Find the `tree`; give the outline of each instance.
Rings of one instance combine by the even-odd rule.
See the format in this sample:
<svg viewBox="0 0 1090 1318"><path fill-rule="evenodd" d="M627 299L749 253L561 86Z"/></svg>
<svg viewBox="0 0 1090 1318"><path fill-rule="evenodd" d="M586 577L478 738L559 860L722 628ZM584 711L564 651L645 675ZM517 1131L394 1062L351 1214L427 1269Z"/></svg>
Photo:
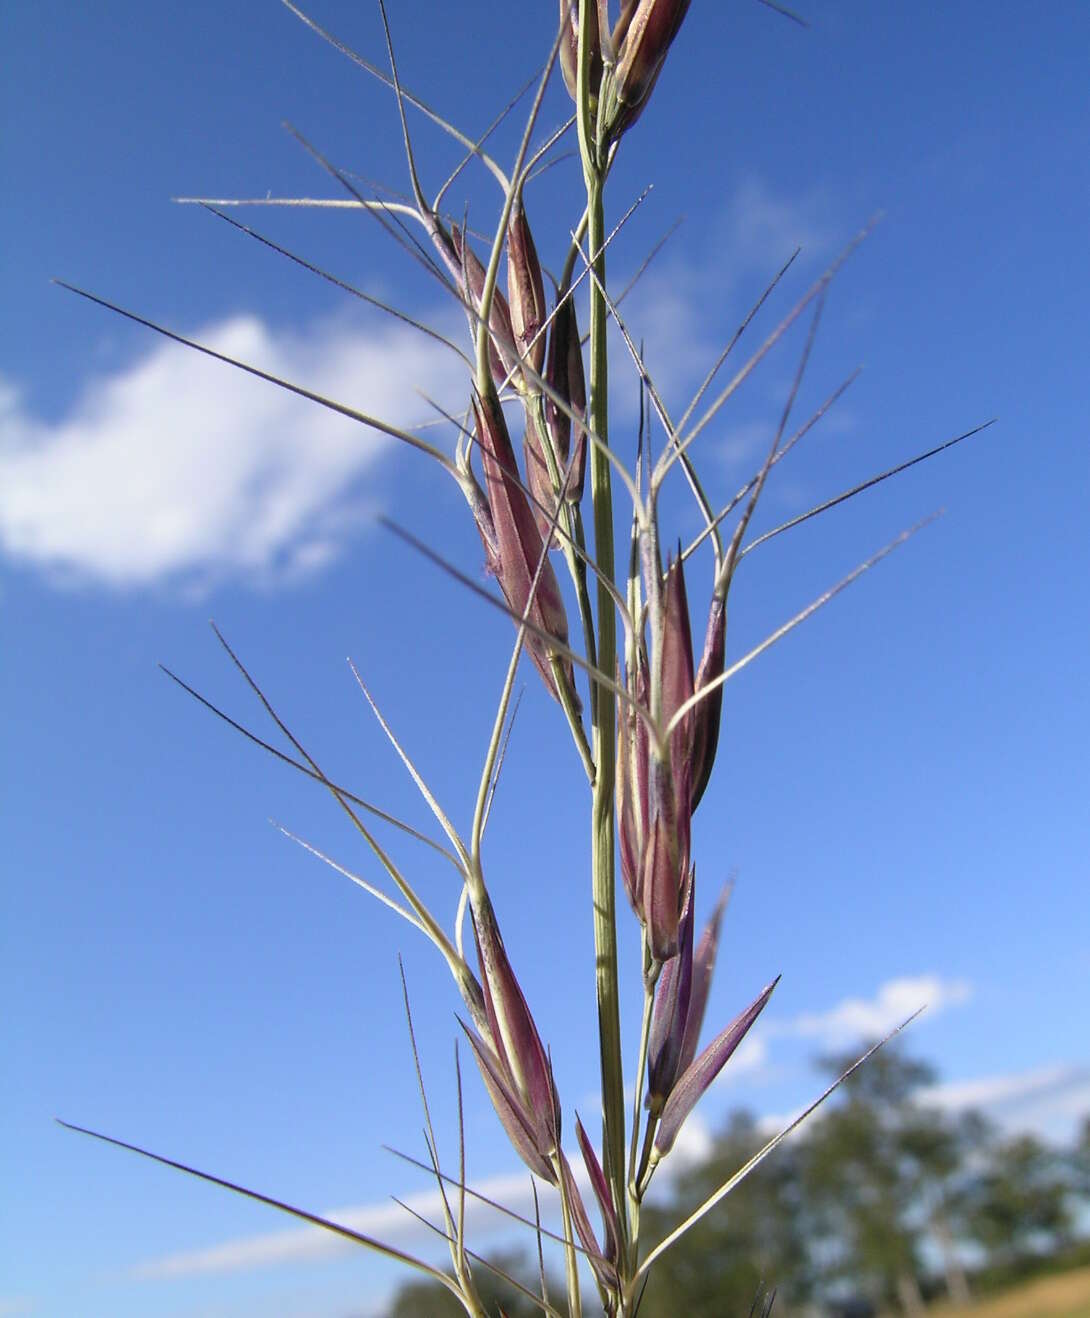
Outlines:
<svg viewBox="0 0 1090 1318"><path fill-rule="evenodd" d="M760 1290L776 1288L775 1315L783 1318L809 1297L812 1289L812 1271L807 1245L807 1227L798 1146L790 1143L739 1184L722 1206L706 1216L663 1256L655 1268L641 1307L641 1318L672 1318L681 1312L692 1318L721 1318L725 1314L748 1315ZM652 1242L661 1238L751 1157L766 1141L749 1113L735 1113L717 1138L710 1158L679 1177L668 1205L644 1208L644 1236Z"/></svg>
<svg viewBox="0 0 1090 1318"><path fill-rule="evenodd" d="M905 1159L915 1166L926 1223L941 1258L946 1290L956 1304L968 1304L971 1294L967 1275L958 1247L958 1239L968 1234L964 1208L964 1172L969 1155L982 1150L991 1136L990 1126L982 1116L971 1111L951 1120L931 1108L912 1107L905 1114L898 1142Z"/></svg>
<svg viewBox="0 0 1090 1318"><path fill-rule="evenodd" d="M913 1093L936 1078L930 1065L905 1056L898 1048L886 1046L850 1075L842 1087L842 1101L814 1125L807 1143L804 1175L816 1218L816 1230L827 1246L830 1272L866 1289L877 1304L892 1302L909 1315L922 1313L919 1249L926 1220L920 1204L926 1181L920 1159L925 1152L944 1170L955 1148L929 1126L926 1114L911 1102ZM823 1059L821 1067L837 1075L848 1069L854 1057Z"/></svg>
<svg viewBox="0 0 1090 1318"><path fill-rule="evenodd" d="M1090 1199L1090 1116L1086 1116L1083 1120L1073 1149L1070 1155L1070 1164L1073 1176L1074 1193L1083 1200Z"/></svg>
<svg viewBox="0 0 1090 1318"><path fill-rule="evenodd" d="M1060 1157L1032 1135L1021 1135L994 1145L985 1166L970 1185L966 1197L966 1215L973 1237L987 1250L990 1262L1001 1270L1019 1271L1037 1256L1067 1243L1073 1225L1069 1202L1070 1188Z"/></svg>

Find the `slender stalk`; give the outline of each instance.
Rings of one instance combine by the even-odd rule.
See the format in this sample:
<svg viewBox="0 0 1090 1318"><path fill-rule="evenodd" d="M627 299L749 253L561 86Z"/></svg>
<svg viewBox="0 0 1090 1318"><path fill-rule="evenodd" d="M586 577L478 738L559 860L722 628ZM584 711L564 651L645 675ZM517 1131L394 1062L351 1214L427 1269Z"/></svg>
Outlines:
<svg viewBox="0 0 1090 1318"><path fill-rule="evenodd" d="M651 960L644 938L644 953L645 965L653 974L645 973L645 996L637 1065L634 1083L628 1171L628 1206L630 1233L629 1270L634 1272L638 1262L639 1223L641 1197L638 1188L637 1161L642 1084L646 1066L654 999L655 986L661 966ZM652 1117L648 1115L648 1128L651 1127Z"/></svg>
<svg viewBox="0 0 1090 1318"><path fill-rule="evenodd" d="M615 896L614 800L616 737L614 698L593 680L590 695L593 758L596 768L592 797L592 892L603 1109L603 1142L604 1166L623 1236L622 1249L627 1250L624 1087L620 1029ZM599 577L615 582L613 512L610 467L605 455L608 438L607 306L600 290L605 287L604 171L591 112L590 66L592 53L587 37L592 28L591 0L579 0L580 37L577 98L580 149L587 192L588 246L595 278L590 289L589 425L600 441L591 452L591 477L596 559ZM612 675L617 663L615 614L611 595L600 578L597 593L597 668Z"/></svg>
<svg viewBox="0 0 1090 1318"><path fill-rule="evenodd" d="M575 1235L566 1180L562 1163L562 1156L558 1150L553 1160L561 1203L563 1230L565 1241L565 1267L569 1309L569 1318L581 1318L582 1313L578 1269L578 1261L575 1246Z"/></svg>
<svg viewBox="0 0 1090 1318"><path fill-rule="evenodd" d="M645 1194L654 1169L653 1165L649 1165L655 1136L660 1118L658 1114L650 1113L648 1118L644 1134L644 1139L639 1164L634 1180L636 1198L641 1203Z"/></svg>

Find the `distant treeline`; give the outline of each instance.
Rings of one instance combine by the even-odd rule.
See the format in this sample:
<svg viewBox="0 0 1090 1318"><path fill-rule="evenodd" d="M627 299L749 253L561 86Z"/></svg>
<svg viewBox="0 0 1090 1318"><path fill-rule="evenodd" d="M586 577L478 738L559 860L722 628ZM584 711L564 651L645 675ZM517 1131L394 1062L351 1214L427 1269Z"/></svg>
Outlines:
<svg viewBox="0 0 1090 1318"><path fill-rule="evenodd" d="M932 1066L888 1046L851 1075L825 1109L807 1123L659 1260L643 1298L639 1318L747 1318L758 1297L775 1290L774 1318L883 1313L919 1314L936 1295L966 1303L973 1293L1004 1285L1063 1259L1081 1258L1079 1227L1090 1199L1090 1115L1086 1118L1073 1148L1058 1150L1028 1134L1005 1138L978 1112L948 1113L918 1098L937 1078ZM750 1113L731 1114L706 1160L675 1178L667 1199L645 1206L642 1236L651 1243L661 1238L749 1159L767 1139ZM408 1283L394 1299L389 1318L454 1318L463 1310L445 1291L430 1284ZM480 1292L492 1313L528 1318L543 1311L480 1267ZM538 1294L541 1281L527 1259L507 1256L499 1266ZM838 1075L855 1059L824 1058L821 1069Z"/></svg>

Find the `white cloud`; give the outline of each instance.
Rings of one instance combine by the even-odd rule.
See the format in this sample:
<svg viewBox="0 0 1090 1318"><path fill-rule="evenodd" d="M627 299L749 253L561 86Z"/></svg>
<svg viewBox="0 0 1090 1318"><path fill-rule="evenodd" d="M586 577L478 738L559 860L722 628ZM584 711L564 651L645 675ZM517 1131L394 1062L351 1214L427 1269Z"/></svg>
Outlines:
<svg viewBox="0 0 1090 1318"><path fill-rule="evenodd" d="M1028 1096L1038 1096L1043 1092L1054 1091L1057 1086L1065 1086L1074 1076L1084 1081L1090 1077L1085 1071L1064 1065L1025 1072L984 1077L973 1080L939 1084L924 1090L920 1097L933 1105L949 1109L1001 1105L1024 1100Z"/></svg>
<svg viewBox="0 0 1090 1318"><path fill-rule="evenodd" d="M710 1156L714 1145L712 1130L705 1119L694 1111L687 1117L678 1134L668 1159L661 1164L658 1191L662 1194L662 1180L669 1181L686 1170L703 1162Z"/></svg>
<svg viewBox="0 0 1090 1318"><path fill-rule="evenodd" d="M752 1080L762 1073L767 1071L769 1066L769 1050L766 1037L760 1031L762 1027L758 1024L750 1033L745 1036L720 1073L716 1083L720 1089L737 1080Z"/></svg>
<svg viewBox="0 0 1090 1318"><path fill-rule="evenodd" d="M48 423L31 414L14 388L0 380L0 547L11 558L47 572L55 579L126 588L172 583L199 587L228 576L267 581L312 572L336 557L374 502L362 481L395 441L333 412L173 343L157 343L131 366L86 385L64 417ZM313 325L298 334L271 329L255 316L241 315L202 327L194 337L207 345L360 410L405 427L429 414L414 388L449 401L465 393L464 369L450 351L404 327L362 329L342 321Z"/></svg>
<svg viewBox="0 0 1090 1318"><path fill-rule="evenodd" d="M718 227L718 240L725 248L733 270L744 273L767 272L770 278L798 246L805 256L818 256L828 252L838 238L838 227L834 222L832 199L827 192L817 189L795 197L777 196L760 178L752 177L739 183Z"/></svg>
<svg viewBox="0 0 1090 1318"><path fill-rule="evenodd" d="M129 1273L136 1280L160 1280L188 1276L232 1272L329 1257L358 1246L318 1227L290 1228L237 1239L203 1249L181 1252L137 1264ZM423 1242L430 1250L436 1238L432 1232L398 1205L386 1199L380 1203L329 1210L321 1216L368 1236L409 1252ZM522 1171L490 1177L470 1187L515 1213L532 1218L534 1209L529 1173ZM466 1197L466 1231L477 1236L510 1220L473 1197ZM437 1188L401 1197L405 1205L436 1224L442 1222L442 1202ZM582 1185L586 1182L580 1159L573 1159L573 1169ZM539 1186L543 1208L547 1208L552 1190Z"/></svg>
<svg viewBox="0 0 1090 1318"><path fill-rule="evenodd" d="M725 463L732 467L744 466L748 469L760 466L766 456L774 434L774 422L771 416L763 421L751 420L736 423L728 428L719 443L718 450Z"/></svg>
<svg viewBox="0 0 1090 1318"><path fill-rule="evenodd" d="M1014 1131L1028 1131L1059 1141L1069 1140L1076 1124L1090 1115L1090 1066L1062 1064L1028 1071L983 1077L973 1080L939 1084L921 1092L921 1101L952 1111L975 1109L983 1111L1004 1128Z"/></svg>
<svg viewBox="0 0 1090 1318"><path fill-rule="evenodd" d="M938 1084L919 1090L915 1097L920 1102L953 1113L971 1110L980 1111L1007 1132L1027 1132L1060 1144L1070 1141L1079 1122L1090 1117L1090 1066L1061 1064L1048 1067ZM789 1112L761 1116L758 1125L769 1137L793 1122L805 1109L805 1104ZM820 1120L824 1109L819 1109L810 1120Z"/></svg>
<svg viewBox="0 0 1090 1318"><path fill-rule="evenodd" d="M0 552L61 582L96 584L118 589L174 585L199 590L227 577L269 583L315 572L336 558L375 505L364 480L395 441L175 344L157 342L132 365L86 384L64 416L49 422L35 415L12 384L0 378ZM771 275L798 242L819 253L831 246L830 203L819 193L787 199L754 178L740 185L718 218L690 244L656 264L634 292L630 310L637 335L647 335L649 361L668 393L688 391L719 349L707 335L729 332L719 315L726 296L752 275ZM271 328L254 315L240 315L199 328L197 340L371 414L406 427L429 415L415 388L461 408L466 390L463 368L449 351L403 327L358 328L343 321L312 325L293 333Z"/></svg>
<svg viewBox="0 0 1090 1318"><path fill-rule="evenodd" d="M872 998L846 998L824 1012L802 1014L787 1022L775 1022L769 1027L775 1034L818 1040L824 1047L834 1047L847 1043L884 1036L924 1006L928 1016L933 1016L949 1007L963 1004L970 999L972 991L968 982L960 979L944 979L936 974L892 979L882 984Z"/></svg>
<svg viewBox="0 0 1090 1318"><path fill-rule="evenodd" d="M803 258L825 257L848 235L835 219L833 202L827 193L816 189L800 196L779 196L755 176L740 183L718 216L695 232L682 230L640 280L621 310L635 341L645 343L645 361L676 420L693 389L706 372L749 309L747 298L756 297L798 246L803 248ZM768 331L752 328L753 341L749 348L741 344L735 349L729 370L737 369ZM635 390L626 389L617 396L620 406L634 406ZM628 359L618 335L614 347ZM714 387L705 401L716 397Z"/></svg>

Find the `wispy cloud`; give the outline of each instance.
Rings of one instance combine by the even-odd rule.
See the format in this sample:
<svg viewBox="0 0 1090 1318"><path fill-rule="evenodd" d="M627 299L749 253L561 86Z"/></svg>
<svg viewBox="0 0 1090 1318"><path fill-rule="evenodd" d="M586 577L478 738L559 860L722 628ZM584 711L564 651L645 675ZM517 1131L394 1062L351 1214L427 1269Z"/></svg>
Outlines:
<svg viewBox="0 0 1090 1318"><path fill-rule="evenodd" d="M1067 1138L1073 1124L1090 1116L1090 1066L1063 1064L1023 1072L996 1075L969 1080L939 1084L921 1092L920 1100L947 1110L981 1109L1007 1129L1030 1130L1059 1139Z"/></svg>
<svg viewBox="0 0 1090 1318"><path fill-rule="evenodd" d="M732 1055L716 1081L717 1087L723 1089L738 1081L744 1082L763 1077L770 1070L769 1047L766 1034L761 1033L759 1025L756 1031L748 1034Z"/></svg>
<svg viewBox="0 0 1090 1318"><path fill-rule="evenodd" d="M129 1273L135 1280L158 1280L256 1269L283 1264L317 1260L359 1248L347 1241L317 1227L292 1228L237 1239L203 1249L181 1252L137 1264ZM330 1210L322 1216L393 1246L409 1250L424 1246L429 1254L438 1237L398 1204L387 1201ZM523 1171L491 1177L471 1186L479 1193L518 1214L533 1217L533 1201L529 1174ZM466 1230L477 1236L511 1221L478 1199L466 1198ZM416 1213L437 1224L442 1222L442 1201L437 1188L403 1196L403 1202ZM546 1208L552 1191L542 1188L542 1204ZM578 1175L580 1164L573 1163Z"/></svg>
<svg viewBox="0 0 1090 1318"><path fill-rule="evenodd" d="M774 1041L780 1039L806 1040L823 1048L833 1049L860 1045L886 1035L923 1006L931 1016L950 1007L968 1002L972 988L965 980L945 979L936 975L894 978L881 984L870 998L853 997L844 999L821 1012L807 1012L791 1018L762 1020L756 1029L746 1037L719 1077L717 1087L721 1090L736 1084L766 1083L783 1069L773 1060Z"/></svg>
<svg viewBox="0 0 1090 1318"><path fill-rule="evenodd" d="M158 1281L259 1269L291 1263L319 1261L359 1247L317 1227L294 1228L248 1236L201 1249L175 1253L139 1263L129 1270L131 1280ZM330 1210L323 1217L398 1248L431 1254L438 1237L398 1204L387 1199L377 1203ZM670 1178L707 1158L714 1143L710 1126L696 1113L685 1124L660 1178L659 1192ZM529 1175L523 1170L487 1178L471 1185L478 1194L526 1218L533 1219L535 1208ZM521 1229L506 1215L473 1197L466 1197L466 1233L479 1241L490 1232ZM404 1205L436 1224L442 1223L442 1201L437 1188L401 1197ZM538 1188L544 1225L559 1230L559 1222L549 1222L559 1214L559 1200L552 1188L539 1184ZM573 1172L585 1198L589 1200L589 1180L579 1153L568 1150ZM448 1188L452 1206L457 1192ZM526 1228L528 1242L532 1237L530 1228Z"/></svg>
<svg viewBox="0 0 1090 1318"><path fill-rule="evenodd" d="M35 417L12 385L0 380L0 548L10 558L46 572L55 580L129 589L171 583L200 588L227 576L266 583L313 571L339 554L376 500L364 481L394 441L312 403L174 344L156 344L131 366L86 385L65 416L50 424ZM464 392L463 373L453 353L405 328L362 328L341 321L310 325L294 334L272 329L255 316L242 315L198 329L194 337L214 348L392 423L409 426L429 412L414 387L448 401Z"/></svg>
<svg viewBox="0 0 1090 1318"><path fill-rule="evenodd" d="M740 182L718 213L696 231L682 230L642 279L622 309L635 338L645 341L645 359L665 399L693 390L749 308L749 303L798 247L802 247L804 265L810 258L825 259L846 234L844 222L837 219L832 198L821 189L791 196L774 192L763 180L755 177ZM737 350L739 363L743 360L741 347Z"/></svg>
<svg viewBox="0 0 1090 1318"><path fill-rule="evenodd" d="M1028 1132L1059 1143L1069 1140L1076 1122L1090 1118L1090 1066L1071 1064L1062 1064L1032 1070L995 1075L964 1081L942 1083L922 1089L915 1095L919 1102L951 1112L980 1111L1007 1131ZM761 1129L770 1133L783 1129L805 1109L800 1107L791 1112L765 1115L759 1121ZM813 1119L820 1120L820 1110Z"/></svg>
<svg viewBox="0 0 1090 1318"><path fill-rule="evenodd" d="M761 272L772 274L797 246L807 258L826 256L836 242L843 239L832 196L824 188L790 196L775 193L761 178L751 177L741 181L712 231L736 277Z"/></svg>
<svg viewBox="0 0 1090 1318"><path fill-rule="evenodd" d="M814 1040L826 1048L884 1036L923 1006L930 1017L950 1007L965 1004L972 996L971 984L962 979L946 979L932 973L920 976L895 978L883 983L871 998L849 997L822 1012L801 1014L790 1020L769 1023L769 1033Z"/></svg>

